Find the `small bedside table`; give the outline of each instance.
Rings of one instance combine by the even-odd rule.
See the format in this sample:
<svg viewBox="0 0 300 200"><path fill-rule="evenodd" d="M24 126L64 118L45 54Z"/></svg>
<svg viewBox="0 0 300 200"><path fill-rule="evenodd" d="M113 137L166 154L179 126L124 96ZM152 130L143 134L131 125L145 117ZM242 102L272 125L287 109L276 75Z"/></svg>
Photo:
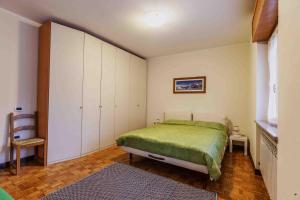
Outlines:
<svg viewBox="0 0 300 200"><path fill-rule="evenodd" d="M154 123L153 121L153 125L157 125L161 123L161 121L158 117Z"/></svg>
<svg viewBox="0 0 300 200"><path fill-rule="evenodd" d="M241 135L230 135L229 139L230 141L230 153L232 152L233 142L233 141L237 141L244 142L244 154L246 157L247 153L247 144L248 140L247 136Z"/></svg>

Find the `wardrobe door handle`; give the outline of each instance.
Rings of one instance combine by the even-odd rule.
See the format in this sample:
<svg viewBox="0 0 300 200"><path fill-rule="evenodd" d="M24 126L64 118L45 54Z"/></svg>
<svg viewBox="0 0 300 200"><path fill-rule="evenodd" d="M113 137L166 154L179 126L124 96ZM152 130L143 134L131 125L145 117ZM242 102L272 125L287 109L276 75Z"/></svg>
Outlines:
<svg viewBox="0 0 300 200"><path fill-rule="evenodd" d="M83 106L80 106L80 109L83 109Z"/></svg>

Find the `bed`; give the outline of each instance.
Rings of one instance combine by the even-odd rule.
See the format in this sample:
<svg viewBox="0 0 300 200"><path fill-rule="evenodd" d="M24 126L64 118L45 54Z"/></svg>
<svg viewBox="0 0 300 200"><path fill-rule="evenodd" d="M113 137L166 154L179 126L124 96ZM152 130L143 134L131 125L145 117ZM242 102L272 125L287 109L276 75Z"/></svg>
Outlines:
<svg viewBox="0 0 300 200"><path fill-rule="evenodd" d="M187 168L193 170L208 174L212 180L217 180L221 174L221 164L226 146L227 146L227 127L223 124L218 122L196 121L180 119L167 119L162 123L146 128L140 129L126 133L117 139L117 145L122 147L127 152L160 161Z"/></svg>

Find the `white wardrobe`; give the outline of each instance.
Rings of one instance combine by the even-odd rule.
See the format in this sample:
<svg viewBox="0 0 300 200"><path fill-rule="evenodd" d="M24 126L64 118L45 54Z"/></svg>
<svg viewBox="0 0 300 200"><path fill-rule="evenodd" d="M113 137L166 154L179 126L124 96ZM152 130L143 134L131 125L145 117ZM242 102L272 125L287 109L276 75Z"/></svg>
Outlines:
<svg viewBox="0 0 300 200"><path fill-rule="evenodd" d="M117 48L109 44L104 43L102 47L102 54L103 58L102 63L102 69L103 75L102 73L101 88L101 112L100 135L100 149L105 148L112 145L114 143L115 135L114 133L115 129L114 115L115 105L114 100L115 102L115 83L116 61L116 54Z"/></svg>
<svg viewBox="0 0 300 200"><path fill-rule="evenodd" d="M81 153L84 154L95 151L99 149L100 141L100 129L101 97L101 82L102 48L102 42L96 38L89 35L85 33L84 50L83 83L83 93L82 97L83 101L82 114L82 140Z"/></svg>
<svg viewBox="0 0 300 200"><path fill-rule="evenodd" d="M133 76L130 76L130 60L132 56L128 53L120 49L117 49L116 54L117 60L116 58L115 85L115 110L115 114L114 118L115 124L115 137L119 136L123 133L128 131L129 129L129 103L131 98L130 97L129 93L130 89L129 84L130 86L130 78L133 78Z"/></svg>
<svg viewBox="0 0 300 200"><path fill-rule="evenodd" d="M132 56L130 62L130 73L129 90L129 94L131 98L129 104L129 109L131 113L129 116L129 130L133 130L145 127L146 125L146 111L145 113L146 107L147 86L147 82L144 80L147 80L147 74L146 61L135 56Z"/></svg>
<svg viewBox="0 0 300 200"><path fill-rule="evenodd" d="M51 36L50 63L49 100L48 132L48 161L51 162L79 156L81 152L81 144L82 100L83 60L84 33L63 27L59 25L53 24L51 27Z"/></svg>
<svg viewBox="0 0 300 200"><path fill-rule="evenodd" d="M122 133L146 126L146 99L147 65L145 60L131 54L81 31L70 28L56 23L48 22L40 28L39 56L38 99L38 136L47 139L47 157L48 163L53 163L78 157L114 145L116 140ZM38 155L43 156L42 152Z"/></svg>

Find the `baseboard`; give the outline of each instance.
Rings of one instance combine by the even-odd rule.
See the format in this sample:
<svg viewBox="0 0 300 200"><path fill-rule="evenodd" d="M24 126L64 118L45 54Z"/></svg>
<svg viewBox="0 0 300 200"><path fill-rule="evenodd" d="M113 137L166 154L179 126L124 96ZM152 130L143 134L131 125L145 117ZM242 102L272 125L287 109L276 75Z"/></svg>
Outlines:
<svg viewBox="0 0 300 200"><path fill-rule="evenodd" d="M255 175L262 176L261 171L259 169L255 169Z"/></svg>
<svg viewBox="0 0 300 200"><path fill-rule="evenodd" d="M21 163L26 163L34 160L35 156L33 154L32 156L28 156L23 158L21 158ZM4 169L9 167L10 163L9 165L9 160L8 162L2 163L0 165L0 169Z"/></svg>
<svg viewBox="0 0 300 200"><path fill-rule="evenodd" d="M255 175L261 176L261 174L260 170L255 168L255 165L250 151L247 152L249 152L248 156L249 155L252 165L252 166L254 170Z"/></svg>

